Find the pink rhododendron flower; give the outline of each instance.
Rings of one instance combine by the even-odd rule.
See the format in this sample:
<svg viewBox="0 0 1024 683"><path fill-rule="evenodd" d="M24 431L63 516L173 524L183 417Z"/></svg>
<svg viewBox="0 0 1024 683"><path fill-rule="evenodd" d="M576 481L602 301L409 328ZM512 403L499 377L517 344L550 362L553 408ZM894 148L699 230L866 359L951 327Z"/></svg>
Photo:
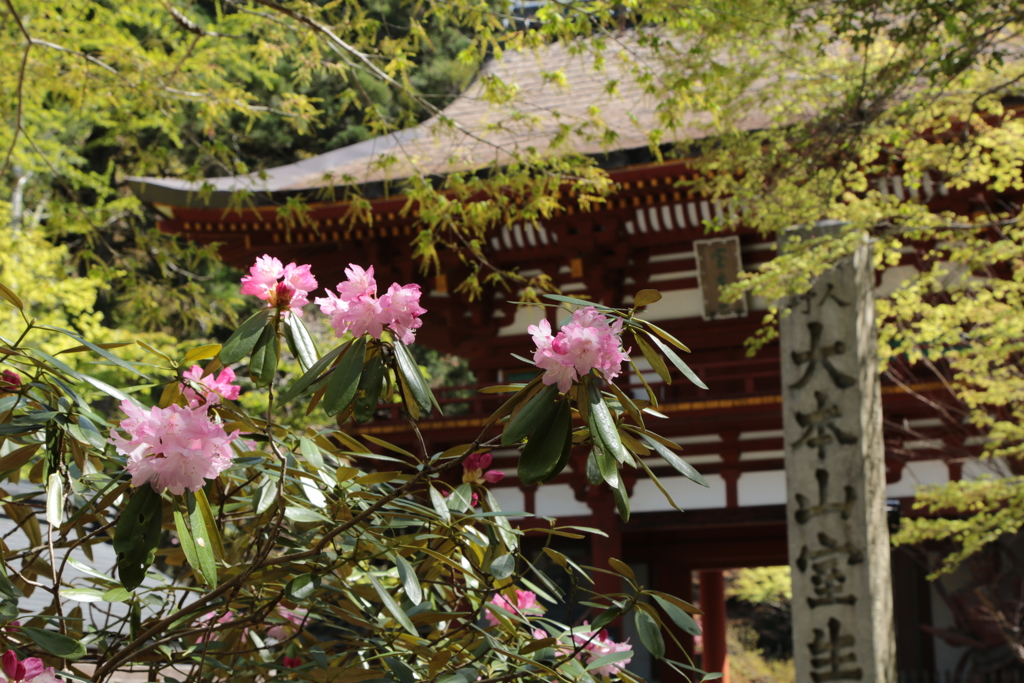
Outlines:
<svg viewBox="0 0 1024 683"><path fill-rule="evenodd" d="M282 659L282 663L284 667L291 668L296 668L301 666L302 662L300 658L296 657L290 657L286 655Z"/></svg>
<svg viewBox="0 0 1024 683"><path fill-rule="evenodd" d="M234 371L229 368L224 368L215 378L212 374L203 377L203 368L194 364L189 370L183 373L183 381L181 390L190 408L197 408L203 403L211 405L219 402L221 398L229 400L236 400L240 392L240 387L232 384L236 378ZM189 381L199 386L199 392L193 389Z"/></svg>
<svg viewBox="0 0 1024 683"><path fill-rule="evenodd" d="M463 483L474 483L478 484L491 483L496 483L500 481L505 477L504 473L498 470L486 470L490 466L493 460L492 454L487 453L473 453L463 461L463 467L464 473L462 479Z"/></svg>
<svg viewBox="0 0 1024 683"><path fill-rule="evenodd" d="M33 657L20 661L14 651L8 650L0 658L0 662L5 677L0 677L0 683L61 683L60 679L56 677L54 667L46 667L41 659Z"/></svg>
<svg viewBox="0 0 1024 683"><path fill-rule="evenodd" d="M611 380L620 374L622 361L629 359L628 354L622 350L621 336L622 320L618 319L612 323L594 307L589 306L574 312L572 320L553 335L548 320L543 320L537 325L528 328L537 348L534 354L534 362L537 367L546 371L542 380L546 385L557 384L560 391L564 393L570 389L573 382L594 369L599 370L606 379Z"/></svg>
<svg viewBox="0 0 1024 683"><path fill-rule="evenodd" d="M537 601L536 594L530 591L516 589L516 605L512 605L510 601L502 593L498 593L491 599L490 603L499 607L510 613L523 615L536 614L540 613L541 607ZM490 625L495 626L499 624L499 619L488 609L485 613L485 617Z"/></svg>
<svg viewBox="0 0 1024 683"><path fill-rule="evenodd" d="M379 319L382 323L389 326L405 345L413 344L415 337L414 331L423 325L419 317L427 311L419 305L421 294L420 285L414 284L400 286L394 282L389 288L388 293L381 297L380 301L381 311Z"/></svg>
<svg viewBox="0 0 1024 683"><path fill-rule="evenodd" d="M573 634L573 642L584 647L584 651L580 653L581 660L586 665L603 656L615 652L623 652L632 650L628 640L622 643L617 643L609 638L606 630L603 630L595 636L593 631ZM592 671L597 675L610 676L622 669L631 661L631 657L619 661L598 667Z"/></svg>
<svg viewBox="0 0 1024 683"><path fill-rule="evenodd" d="M232 464L231 442L239 435L239 430L227 435L222 425L211 420L207 414L208 405L194 409L173 405L163 408L153 407L147 410L125 399L120 407L129 416L118 425L130 436L127 440L112 428L108 441L122 454L128 456L127 470L132 476L132 483L136 488L148 482L157 491L169 490L172 494L181 495L186 489L194 492L202 488L206 480L215 478Z"/></svg>
<svg viewBox="0 0 1024 683"><path fill-rule="evenodd" d="M310 271L310 265L297 266L294 262L284 267L277 258L266 255L258 258L250 270L250 275L242 278L241 294L253 295L267 302L269 307L278 308L286 315L291 313L302 316L302 307L309 303L306 295L317 288L317 281Z"/></svg>
<svg viewBox="0 0 1024 683"><path fill-rule="evenodd" d="M345 271L347 279L336 286L338 294L328 291L327 297L317 298L314 303L320 306L322 312L330 317L330 322L338 338L349 332L357 336L368 334L379 339L385 327L389 327L404 344L412 344L415 339L415 332L423 323L418 317L427 311L419 305L421 293L419 286L414 284L402 286L394 282L383 297L377 298L377 287L372 266L365 271L356 264L350 264Z"/></svg>
<svg viewBox="0 0 1024 683"><path fill-rule="evenodd" d="M207 625L216 615L217 611L211 611L204 614L196 620L195 624L196 628L211 628ZM202 633L197 640L197 644L209 641L217 640L217 631L210 630ZM216 619L214 625L229 623L233 621L235 617L234 613L229 610ZM243 631L243 638L248 633L248 628Z"/></svg>
<svg viewBox="0 0 1024 683"><path fill-rule="evenodd" d="M3 370L0 374L0 391L5 392L14 392L19 390L22 385L22 380L19 374L11 370Z"/></svg>
<svg viewBox="0 0 1024 683"><path fill-rule="evenodd" d="M296 633L306 618L306 613L302 614L278 605L277 610L277 615L285 619L288 623L276 625L267 630L267 635L280 641Z"/></svg>

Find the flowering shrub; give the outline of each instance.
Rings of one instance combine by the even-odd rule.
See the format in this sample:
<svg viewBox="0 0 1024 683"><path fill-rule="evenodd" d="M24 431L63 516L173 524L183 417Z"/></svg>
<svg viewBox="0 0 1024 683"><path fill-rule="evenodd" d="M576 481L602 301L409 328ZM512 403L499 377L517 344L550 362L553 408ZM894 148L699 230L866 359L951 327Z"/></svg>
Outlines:
<svg viewBox="0 0 1024 683"><path fill-rule="evenodd" d="M490 390L510 394L473 441L437 454L424 448L414 453L348 428L373 419L379 402L399 400L413 429L440 409L407 347L423 323L418 286L393 284L379 298L372 268L349 265L346 280L316 302L340 338L338 346L321 353L305 326L303 311L318 283L309 268L265 255L242 281L242 291L267 303L220 345L199 345L177 360L145 345L154 362L135 365L116 355L117 344L95 344L70 331L45 328L70 339L65 353L88 353L139 378L136 386L110 386L32 345L36 324L15 291L0 285L1 304L21 315L26 328L18 339L2 339L0 402L0 475L19 484L16 495L2 491L4 509L22 535L7 535L0 562L0 634L4 682L120 681L129 670L162 681L362 681L492 683L537 679L587 682L612 675L635 681L623 668L632 658L632 645L613 641L606 630L630 615L649 653L664 659L664 618L693 633L692 607L677 598L642 587L619 560L612 563L629 589L610 596L589 595L591 625L561 624L551 608L573 598L520 552L520 535L488 489L506 475L493 467L492 448L521 448L517 475L527 485L548 481L565 468L572 447L588 451L590 484L610 486L623 519L630 515L620 467L647 467L642 457L655 452L698 484L704 481L643 423L658 402L632 398L610 383L628 357L620 337L628 332L659 373L667 361L689 372L672 347L684 346L634 314L657 293L640 291L633 309L619 310L555 295L553 306L581 307L556 335L547 321L532 329L542 378ZM282 405L297 402L328 417L327 426L290 430L274 418ZM243 410L237 373L246 373L267 402L258 415ZM302 370L285 376L279 368L285 345ZM565 559L559 564L582 587L585 570ZM535 532L565 535L570 528L534 525ZM47 608L34 611L23 598L42 595ZM664 660L684 675L697 670L687 663Z"/></svg>

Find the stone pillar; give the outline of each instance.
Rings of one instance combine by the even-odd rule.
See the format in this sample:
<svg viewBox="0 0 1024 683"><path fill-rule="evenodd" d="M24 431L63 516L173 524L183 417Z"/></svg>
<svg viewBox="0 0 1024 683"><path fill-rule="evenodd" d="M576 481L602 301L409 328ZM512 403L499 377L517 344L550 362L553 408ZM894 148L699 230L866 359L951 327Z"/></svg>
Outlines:
<svg viewBox="0 0 1024 683"><path fill-rule="evenodd" d="M719 570L703 570L699 572L700 607L704 614L702 622L702 634L703 652L701 668L708 673L722 672L721 682L726 683L730 681L727 647L727 636L726 609L723 572Z"/></svg>
<svg viewBox="0 0 1024 683"><path fill-rule="evenodd" d="M797 683L842 681L895 682L895 654L889 542L885 509L885 474L873 294L874 273L870 247L864 244L848 259L819 277L809 292L788 302L792 314L780 321L784 433L787 480L788 547L793 581L793 633Z"/></svg>

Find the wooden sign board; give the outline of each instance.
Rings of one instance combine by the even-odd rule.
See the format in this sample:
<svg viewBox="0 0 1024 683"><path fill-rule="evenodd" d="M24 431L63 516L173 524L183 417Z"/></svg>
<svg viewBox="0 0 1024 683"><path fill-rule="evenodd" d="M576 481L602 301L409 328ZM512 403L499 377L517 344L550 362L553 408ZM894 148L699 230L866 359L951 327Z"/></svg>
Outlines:
<svg viewBox="0 0 1024 683"><path fill-rule="evenodd" d="M697 268L699 287L703 304L703 319L708 320L742 317L747 316L747 306L745 298L727 304L720 301L721 289L726 285L737 282L739 273L743 271L739 237L734 235L725 237L699 240L693 242Z"/></svg>

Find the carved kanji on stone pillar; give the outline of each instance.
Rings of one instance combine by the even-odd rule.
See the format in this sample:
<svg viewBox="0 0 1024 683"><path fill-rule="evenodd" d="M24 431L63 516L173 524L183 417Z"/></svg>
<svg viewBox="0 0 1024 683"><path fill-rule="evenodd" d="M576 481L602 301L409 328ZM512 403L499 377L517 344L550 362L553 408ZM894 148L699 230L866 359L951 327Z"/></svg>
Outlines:
<svg viewBox="0 0 1024 683"><path fill-rule="evenodd" d="M866 245L831 270L820 276L810 291L789 301L791 315L780 323L788 504L788 538L793 584L793 633L797 683L820 683L845 680L890 683L896 680L888 538L885 515L885 478L880 399L874 331L873 270L870 248Z"/></svg>

